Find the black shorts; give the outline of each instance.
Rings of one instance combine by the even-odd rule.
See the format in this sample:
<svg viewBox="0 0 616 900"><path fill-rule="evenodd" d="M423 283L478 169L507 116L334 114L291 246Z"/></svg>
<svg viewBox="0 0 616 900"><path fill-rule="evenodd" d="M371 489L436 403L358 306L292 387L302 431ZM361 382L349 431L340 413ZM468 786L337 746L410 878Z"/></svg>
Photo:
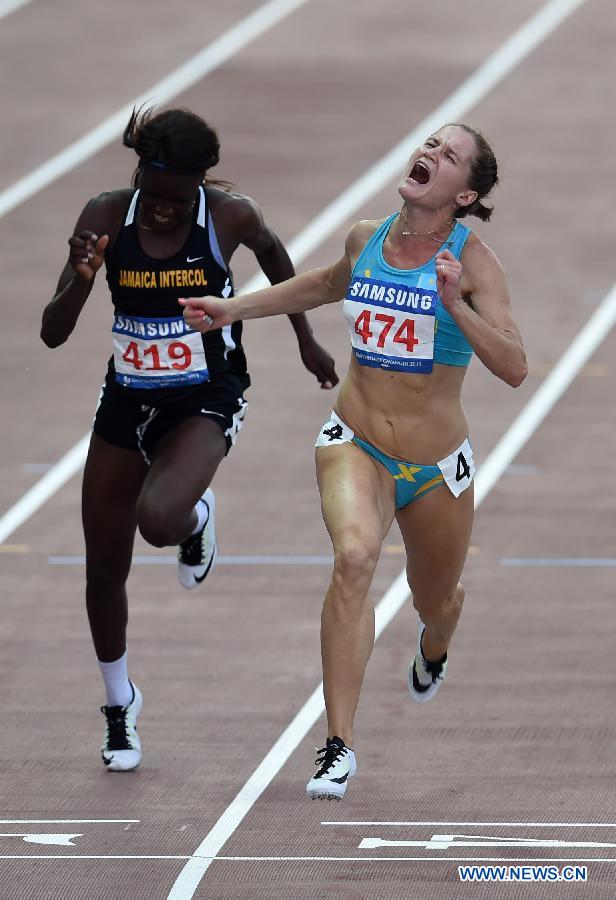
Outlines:
<svg viewBox="0 0 616 900"><path fill-rule="evenodd" d="M96 435L112 445L126 449L139 450L148 464L159 440L185 419L194 416L210 419L218 424L226 438L227 452L234 445L245 416L247 404L242 395L242 384L232 373L225 373L214 381L205 383L187 393L183 392L176 402L159 406L149 405L131 395L131 389L104 383L92 429Z"/></svg>

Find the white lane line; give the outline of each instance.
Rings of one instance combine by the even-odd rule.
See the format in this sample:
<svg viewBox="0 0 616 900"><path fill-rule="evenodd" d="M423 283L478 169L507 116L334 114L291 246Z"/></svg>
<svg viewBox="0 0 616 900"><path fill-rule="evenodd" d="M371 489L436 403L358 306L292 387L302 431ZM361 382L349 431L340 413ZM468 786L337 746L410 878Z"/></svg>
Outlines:
<svg viewBox="0 0 616 900"><path fill-rule="evenodd" d="M507 470L505 474L508 475L521 475L519 476L533 475L537 473L537 467L533 465L521 464L514 465L510 465Z"/></svg>
<svg viewBox="0 0 616 900"><path fill-rule="evenodd" d="M83 466L90 440L89 432L75 445L18 501L0 518L0 544L4 541L27 520Z"/></svg>
<svg viewBox="0 0 616 900"><path fill-rule="evenodd" d="M479 864L490 862L524 863L530 865L538 863L551 863L562 862L582 864L587 863L616 863L616 858L563 858L551 857L547 858L511 857L488 857L481 855L473 857L447 856L432 857L399 855L399 856L275 856L250 857L246 856L230 857L222 856L216 857L216 861L281 862L341 862L356 863L375 862L379 863L388 862L406 863L413 862L473 862Z"/></svg>
<svg viewBox="0 0 616 900"><path fill-rule="evenodd" d="M518 862L527 864L564 862L573 863L615 863L616 858L606 858L592 857L588 858L568 857L564 858L554 857L545 858L527 857L491 857L480 855L472 857L452 856L412 856L401 855L397 856L222 856L212 857L210 861L251 862L342 862L357 863L376 862L380 863L387 862L407 863L412 862L472 862L480 863L491 862ZM66 860L185 860L191 858L185 855L69 855L52 854L37 855L0 855L0 860Z"/></svg>
<svg viewBox="0 0 616 900"><path fill-rule="evenodd" d="M616 558L501 558L500 564L505 567L616 567Z"/></svg>
<svg viewBox="0 0 616 900"><path fill-rule="evenodd" d="M304 565L317 566L332 565L334 556L290 556L277 555L247 556L217 556L216 566L226 565L230 566L275 565L303 566ZM132 561L133 565L177 565L177 556L136 555ZM86 561L85 556L48 556L48 564L59 566L84 566Z"/></svg>
<svg viewBox="0 0 616 900"><path fill-rule="evenodd" d="M33 1L31 0L0 0L0 20L6 16Z"/></svg>
<svg viewBox="0 0 616 900"><path fill-rule="evenodd" d="M587 823L569 822L518 822L496 821L483 822L473 821L469 822L451 821L365 821L361 820L353 821L340 821L330 820L321 822L321 826L332 826L377 827L386 826L401 827L424 826L451 827L449 826L470 827L519 827L538 828L542 827L557 828L616 828L616 823L596 822Z"/></svg>
<svg viewBox="0 0 616 900"><path fill-rule="evenodd" d="M95 128L0 193L0 218L95 154L121 135L134 106L145 104L162 104L168 102L203 78L265 32L311 0L269 0L174 71L125 105Z"/></svg>
<svg viewBox="0 0 616 900"><path fill-rule="evenodd" d="M126 819L0 819L0 824L86 824L84 823L93 824L105 823L122 824L129 824L138 823L142 820Z"/></svg>
<svg viewBox="0 0 616 900"><path fill-rule="evenodd" d="M45 855L0 855L0 859L5 860L110 860L185 860L189 858L185 855L72 855L47 854Z"/></svg>
<svg viewBox="0 0 616 900"><path fill-rule="evenodd" d="M525 406L480 468L476 477L475 494L475 507L478 508L521 449L534 433L580 369L609 332L616 321L616 284L561 358L550 374ZM321 683L251 776L199 846L168 894L168 900L187 900L191 898L218 851L226 842L323 712L324 706ZM376 607L376 640L409 597L406 574L403 569Z"/></svg>
<svg viewBox="0 0 616 900"><path fill-rule="evenodd" d="M383 188L394 174L401 169L413 148L428 133L448 120L458 118L485 96L572 12L587 0L551 0L509 39L432 114L411 131L399 144L345 191L307 226L287 247L295 266L301 262L369 199ZM0 544L50 498L52 493L47 493L45 479L53 475L54 468L0 519ZM242 288L242 292L249 292L267 285L266 277L260 272ZM73 469L67 471L59 487L82 467L85 456L85 451L81 459L78 452L72 459ZM25 498L29 497L30 511L27 516L17 515ZM83 444L87 450L88 434L72 450ZM61 466L72 451L56 465ZM2 194L0 194L0 216L2 213Z"/></svg>
<svg viewBox="0 0 616 900"><path fill-rule="evenodd" d="M562 850L566 848L587 849L616 849L616 844L609 842L581 841L565 841L557 839L525 838L519 838L466 835L437 835L419 840L394 840L378 837L369 837L361 839L358 849L376 850L380 848L411 847L430 849L451 849L463 847L473 847L487 849L493 849L510 847L515 848L519 847Z"/></svg>
<svg viewBox="0 0 616 900"><path fill-rule="evenodd" d="M474 857L442 856L430 857L402 855L398 856L267 856L218 856L215 860L232 861L247 861L251 862L260 861L266 862L279 861L302 862L385 862L445 862L449 861L468 862L519 862L528 864L558 862L597 863L607 862L616 863L616 858L556 858L552 857L543 859L524 857L507 857L503 858L478 856Z"/></svg>

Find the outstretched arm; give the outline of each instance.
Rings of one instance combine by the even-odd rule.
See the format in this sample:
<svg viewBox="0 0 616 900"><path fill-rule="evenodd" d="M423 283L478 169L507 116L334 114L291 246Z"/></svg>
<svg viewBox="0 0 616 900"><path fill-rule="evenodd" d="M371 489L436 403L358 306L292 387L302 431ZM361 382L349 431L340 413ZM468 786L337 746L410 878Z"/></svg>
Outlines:
<svg viewBox="0 0 616 900"><path fill-rule="evenodd" d="M484 365L494 374L513 387L519 386L525 378L528 370L521 335L511 313L509 294L501 265L493 252L478 239L470 239L474 242L464 250L461 263L447 250L437 256L438 288L442 303L454 319Z"/></svg>
<svg viewBox="0 0 616 900"><path fill-rule="evenodd" d="M353 229L348 237L344 255L334 264L298 275L284 282L265 289L226 300L210 297L189 299L180 301L185 308L184 314L188 323L195 329L203 332L222 327L240 319L259 318L282 314L298 313L340 300L345 294L351 278L351 265L350 246L353 240Z"/></svg>
<svg viewBox="0 0 616 900"><path fill-rule="evenodd" d="M185 308L184 317L194 329L204 332L224 326L240 320L303 312L343 298L350 279L350 267L345 256L333 265L297 275L285 282L251 293L237 296L228 300L210 297L179 300Z"/></svg>

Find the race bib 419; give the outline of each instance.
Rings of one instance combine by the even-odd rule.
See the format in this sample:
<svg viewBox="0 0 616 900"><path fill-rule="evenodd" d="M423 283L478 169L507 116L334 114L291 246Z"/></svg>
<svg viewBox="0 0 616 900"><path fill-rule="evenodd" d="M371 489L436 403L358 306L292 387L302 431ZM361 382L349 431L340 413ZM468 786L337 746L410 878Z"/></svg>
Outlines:
<svg viewBox="0 0 616 900"><path fill-rule="evenodd" d="M116 314L112 332L116 381L127 387L152 389L182 386L208 381L209 375L201 334L189 328L182 317L164 318L130 317L122 314Z"/></svg>

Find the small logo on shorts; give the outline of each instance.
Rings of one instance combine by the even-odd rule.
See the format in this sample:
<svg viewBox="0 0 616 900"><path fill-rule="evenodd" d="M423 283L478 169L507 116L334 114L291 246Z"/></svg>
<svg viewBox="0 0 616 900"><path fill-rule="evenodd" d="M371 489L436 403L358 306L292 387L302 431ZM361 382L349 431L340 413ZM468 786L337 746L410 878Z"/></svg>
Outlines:
<svg viewBox="0 0 616 900"><path fill-rule="evenodd" d="M323 434L329 437L330 442L342 438L343 434L343 427L339 424L335 424L332 428L323 430Z"/></svg>

